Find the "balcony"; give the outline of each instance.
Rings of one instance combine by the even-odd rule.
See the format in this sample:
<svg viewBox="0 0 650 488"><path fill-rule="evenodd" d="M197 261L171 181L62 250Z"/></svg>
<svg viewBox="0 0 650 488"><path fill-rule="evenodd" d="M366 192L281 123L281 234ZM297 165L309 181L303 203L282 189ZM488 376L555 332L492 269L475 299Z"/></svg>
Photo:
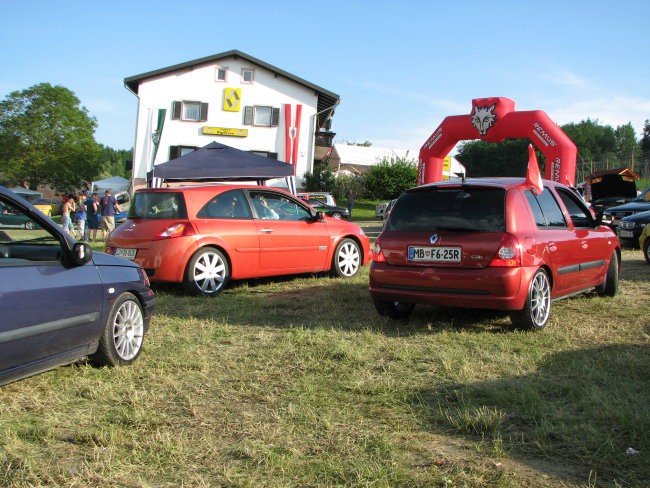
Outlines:
<svg viewBox="0 0 650 488"><path fill-rule="evenodd" d="M332 147L334 137L336 133L328 131L323 131L315 133L315 142L316 146L328 147Z"/></svg>

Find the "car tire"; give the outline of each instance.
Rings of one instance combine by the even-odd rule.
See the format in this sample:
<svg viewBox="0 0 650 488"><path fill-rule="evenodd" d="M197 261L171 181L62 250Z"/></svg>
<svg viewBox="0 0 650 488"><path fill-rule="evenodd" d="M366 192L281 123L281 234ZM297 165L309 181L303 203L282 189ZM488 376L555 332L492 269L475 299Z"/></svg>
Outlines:
<svg viewBox="0 0 650 488"><path fill-rule="evenodd" d="M24 223L24 228L27 230L32 230L36 227L35 226L34 222L30 221L28 221Z"/></svg>
<svg viewBox="0 0 650 488"><path fill-rule="evenodd" d="M230 280L230 270L228 261L225 256L220 250L210 247L206 247L199 250L193 255L188 264L186 270L183 284L186 291L192 295L201 295L213 297L219 295Z"/></svg>
<svg viewBox="0 0 650 488"><path fill-rule="evenodd" d="M342 214L338 212L333 212L335 213L332 213L331 217L338 220L342 219Z"/></svg>
<svg viewBox="0 0 650 488"><path fill-rule="evenodd" d="M145 326L143 308L136 296L131 293L125 292L119 296L113 305L104 327L97 351L89 357L90 361L97 366L114 366L130 364L136 360L141 351L144 338Z"/></svg>
<svg viewBox="0 0 650 488"><path fill-rule="evenodd" d="M350 278L356 275L361 267L362 259L361 251L357 242L348 238L344 238L338 244L334 253L331 269L331 275L337 277Z"/></svg>
<svg viewBox="0 0 650 488"><path fill-rule="evenodd" d="M526 300L522 310L514 311L510 313L510 318L512 323L516 328L525 330L538 331L543 329L546 325L550 316L551 306L551 287L548 275L545 270L540 268L534 275L530 282Z"/></svg>
<svg viewBox="0 0 650 488"><path fill-rule="evenodd" d="M646 239L644 243L643 252L646 262L650 264L650 237L646 237Z"/></svg>
<svg viewBox="0 0 650 488"><path fill-rule="evenodd" d="M382 300L372 299L376 310L381 316L387 316L393 319L408 319L416 304Z"/></svg>
<svg viewBox="0 0 650 488"><path fill-rule="evenodd" d="M597 293L602 296L614 297L617 293L619 280L618 256L615 251L612 255L607 271L606 276L603 282L595 288Z"/></svg>

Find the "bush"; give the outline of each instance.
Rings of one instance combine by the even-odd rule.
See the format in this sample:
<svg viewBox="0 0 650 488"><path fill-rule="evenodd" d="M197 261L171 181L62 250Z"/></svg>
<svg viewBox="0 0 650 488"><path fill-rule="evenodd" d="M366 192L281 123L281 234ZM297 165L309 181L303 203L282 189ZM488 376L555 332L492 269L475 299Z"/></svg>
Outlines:
<svg viewBox="0 0 650 488"><path fill-rule="evenodd" d="M363 177L365 190L371 198L388 200L396 198L409 188L416 186L417 182L417 165L414 159L398 158L394 157L392 158L383 160L378 164L369 168Z"/></svg>

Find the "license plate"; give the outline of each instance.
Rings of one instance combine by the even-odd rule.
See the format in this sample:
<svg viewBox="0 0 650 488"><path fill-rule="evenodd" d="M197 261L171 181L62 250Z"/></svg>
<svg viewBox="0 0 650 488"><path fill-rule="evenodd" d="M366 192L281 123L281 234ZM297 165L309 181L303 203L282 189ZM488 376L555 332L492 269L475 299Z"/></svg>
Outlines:
<svg viewBox="0 0 650 488"><path fill-rule="evenodd" d="M633 238L633 232L628 230L620 230L620 236L624 238Z"/></svg>
<svg viewBox="0 0 650 488"><path fill-rule="evenodd" d="M428 247L408 246L408 261L447 262L461 262L461 247Z"/></svg>
<svg viewBox="0 0 650 488"><path fill-rule="evenodd" d="M128 259L130 260L134 260L136 256L137 252L137 249L123 248L117 248L115 251L115 256Z"/></svg>

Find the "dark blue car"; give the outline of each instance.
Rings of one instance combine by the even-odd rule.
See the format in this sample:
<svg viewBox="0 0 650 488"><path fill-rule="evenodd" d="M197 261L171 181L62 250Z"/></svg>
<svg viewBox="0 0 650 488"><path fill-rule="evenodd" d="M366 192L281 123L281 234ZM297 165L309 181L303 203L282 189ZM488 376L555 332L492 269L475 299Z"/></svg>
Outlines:
<svg viewBox="0 0 650 488"><path fill-rule="evenodd" d="M132 363L139 356L153 310L154 296L145 273L135 263L102 253L94 253L88 243L77 242L62 231L58 225L24 200L5 188L0 186L0 204L15 215L23 215L38 224L33 228L0 228L0 385L8 383L86 357L94 364L114 366Z"/></svg>

